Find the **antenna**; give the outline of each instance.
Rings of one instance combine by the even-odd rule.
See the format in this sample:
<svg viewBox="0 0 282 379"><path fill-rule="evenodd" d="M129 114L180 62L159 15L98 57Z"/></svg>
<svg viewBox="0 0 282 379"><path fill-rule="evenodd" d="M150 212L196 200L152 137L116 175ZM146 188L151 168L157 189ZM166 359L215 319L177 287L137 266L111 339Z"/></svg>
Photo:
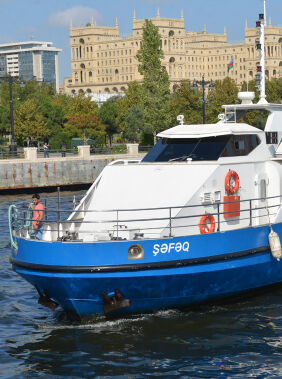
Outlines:
<svg viewBox="0 0 282 379"><path fill-rule="evenodd" d="M179 115L178 114L177 119L180 123L180 125L183 125L184 123L184 115Z"/></svg>
<svg viewBox="0 0 282 379"><path fill-rule="evenodd" d="M265 27L267 26L267 22L266 11L266 0L264 0L264 13Z"/></svg>
<svg viewBox="0 0 282 379"><path fill-rule="evenodd" d="M265 48L264 50L265 43L264 34L266 23L266 16L265 18L266 10L266 0L262 0L264 1L264 12L263 14L259 14L259 19L256 23L256 27L258 28L259 32L259 43L256 44L256 48L260 51L260 63L257 67L256 82L257 88L261 89L260 90L260 99L258 103L261 104L265 104L267 103L265 91Z"/></svg>

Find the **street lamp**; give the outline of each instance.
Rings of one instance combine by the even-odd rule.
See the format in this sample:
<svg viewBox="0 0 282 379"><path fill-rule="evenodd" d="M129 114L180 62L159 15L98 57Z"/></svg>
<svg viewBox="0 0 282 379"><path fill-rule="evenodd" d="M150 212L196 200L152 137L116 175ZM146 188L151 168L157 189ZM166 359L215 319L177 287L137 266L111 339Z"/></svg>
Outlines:
<svg viewBox="0 0 282 379"><path fill-rule="evenodd" d="M13 102L13 96L12 89L13 81L15 81L19 79L18 77L14 77L14 79L10 74L6 77L4 77L0 78L0 81L4 81L8 82L9 86L9 97L10 109L11 129L11 135L10 154L16 156L17 154L17 146L15 142L14 125L14 121ZM20 84L24 84L22 81Z"/></svg>
<svg viewBox="0 0 282 379"><path fill-rule="evenodd" d="M197 89L199 84L200 85L202 86L202 101L203 119L203 124L205 124L205 86L208 85L209 85L209 89L213 89L214 87L214 83L213 85L212 80L210 81L205 81L204 76L203 74L201 81L198 81L194 80L192 86L193 88Z"/></svg>
<svg viewBox="0 0 282 379"><path fill-rule="evenodd" d="M11 75L10 74L8 78L9 88L10 110L11 128L11 138L10 151L11 155L17 155L17 145L15 144L14 127L14 121L13 106L13 102L12 89L13 79Z"/></svg>

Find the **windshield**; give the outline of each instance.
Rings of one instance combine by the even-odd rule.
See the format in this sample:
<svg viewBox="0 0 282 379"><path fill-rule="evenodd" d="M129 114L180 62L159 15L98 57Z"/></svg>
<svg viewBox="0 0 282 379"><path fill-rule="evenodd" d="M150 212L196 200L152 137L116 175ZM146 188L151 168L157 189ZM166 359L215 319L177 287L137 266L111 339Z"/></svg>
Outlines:
<svg viewBox="0 0 282 379"><path fill-rule="evenodd" d="M217 160L222 153L231 136L229 135L201 138L161 138L142 160L144 162L157 162L180 161L186 161L189 157L193 160Z"/></svg>

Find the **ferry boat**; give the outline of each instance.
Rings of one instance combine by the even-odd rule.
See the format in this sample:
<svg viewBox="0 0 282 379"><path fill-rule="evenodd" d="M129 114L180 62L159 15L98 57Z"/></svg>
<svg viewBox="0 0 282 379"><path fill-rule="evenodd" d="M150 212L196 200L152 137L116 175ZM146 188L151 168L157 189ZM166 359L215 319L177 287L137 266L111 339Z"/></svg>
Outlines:
<svg viewBox="0 0 282 379"><path fill-rule="evenodd" d="M14 270L35 287L39 294L39 302L54 309L59 305L68 313L83 316L103 314L146 312L167 308L179 308L194 304L224 298L282 282L281 248L280 239L282 235L282 104L268 104L265 97L264 68L264 36L265 17L261 15L257 25L260 31L261 61L258 73L260 77L260 101L253 105L254 93L238 93L243 103L223 106L224 111L216 124L186 125L182 116L177 117L180 124L158 134L158 142L142 160L115 160L105 168L67 219L63 220L64 209L57 207L58 218L54 221L45 220L42 240L33 240L25 213L14 205L10 207L11 239L14 248L10 260ZM238 121L248 112L256 110L268 113L264 131Z"/></svg>

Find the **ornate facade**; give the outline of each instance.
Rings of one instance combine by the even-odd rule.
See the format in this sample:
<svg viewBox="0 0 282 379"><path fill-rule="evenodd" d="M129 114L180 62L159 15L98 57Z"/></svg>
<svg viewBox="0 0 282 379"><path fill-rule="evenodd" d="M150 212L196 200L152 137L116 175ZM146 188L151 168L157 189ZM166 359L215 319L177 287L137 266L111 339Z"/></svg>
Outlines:
<svg viewBox="0 0 282 379"><path fill-rule="evenodd" d="M206 80L214 80L223 79L228 76L235 80L238 85L245 81L255 79L256 66L259 61L259 55L256 49L257 29L245 27L245 41L237 44L228 43L225 28L223 34L215 34L207 33L205 26L202 32L185 32L183 12L179 19L161 18L158 11L157 17L150 20L159 28L161 39L161 46L164 52L163 64L167 69L173 91L182 79L199 80L204 75ZM141 82L142 78L138 71L138 62L135 57L142 40L142 28L145 20L137 20L134 11L133 24L133 32L131 37L120 37L117 20L115 27L105 27L97 26L92 20L88 27L70 27L71 61L72 78L65 78L65 91L69 94L76 94L80 92L89 93L122 93L126 88L129 82L135 80ZM266 68L266 79L282 77L282 27L273 27L270 21L265 30ZM228 64L233 57L235 66L227 73Z"/></svg>

